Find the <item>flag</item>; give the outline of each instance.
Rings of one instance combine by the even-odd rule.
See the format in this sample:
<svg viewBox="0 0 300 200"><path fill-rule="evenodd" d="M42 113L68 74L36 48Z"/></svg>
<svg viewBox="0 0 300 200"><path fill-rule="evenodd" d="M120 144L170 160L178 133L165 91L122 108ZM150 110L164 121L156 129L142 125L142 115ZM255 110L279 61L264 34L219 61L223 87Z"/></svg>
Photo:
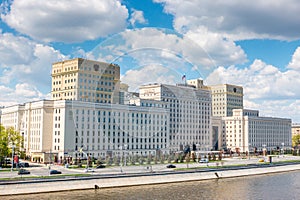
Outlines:
<svg viewBox="0 0 300 200"><path fill-rule="evenodd" d="M186 75L183 75L182 77L182 81L186 79Z"/></svg>

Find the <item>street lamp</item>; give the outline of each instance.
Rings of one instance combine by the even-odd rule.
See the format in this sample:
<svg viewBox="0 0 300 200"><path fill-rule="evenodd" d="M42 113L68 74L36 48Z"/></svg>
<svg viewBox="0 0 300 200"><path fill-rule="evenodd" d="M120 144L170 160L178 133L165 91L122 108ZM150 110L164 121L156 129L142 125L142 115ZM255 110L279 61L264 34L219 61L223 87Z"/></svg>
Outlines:
<svg viewBox="0 0 300 200"><path fill-rule="evenodd" d="M248 153L249 159L250 161L250 155L251 157L250 153L251 155L250 151L251 143L249 143L248 146Z"/></svg>
<svg viewBox="0 0 300 200"><path fill-rule="evenodd" d="M16 146L14 144L10 147L12 147L12 162L11 171L13 171L14 159L14 149Z"/></svg>
<svg viewBox="0 0 300 200"><path fill-rule="evenodd" d="M122 167L122 161L123 163L122 159L123 155L122 152L123 154L122 148L123 150L122 146L119 147L120 153L120 168L121 174L123 172Z"/></svg>
<svg viewBox="0 0 300 200"><path fill-rule="evenodd" d="M282 153L284 157L284 143L282 143Z"/></svg>
<svg viewBox="0 0 300 200"><path fill-rule="evenodd" d="M196 153L198 161L199 163L200 159L200 152L199 151L200 145L198 142L196 145L196 151L197 149Z"/></svg>
<svg viewBox="0 0 300 200"><path fill-rule="evenodd" d="M127 146L129 145L125 144L124 143L125 153L125 157L124 166L126 166L126 160L127 150Z"/></svg>
<svg viewBox="0 0 300 200"><path fill-rule="evenodd" d="M266 144L261 145L263 146L263 156L266 156Z"/></svg>

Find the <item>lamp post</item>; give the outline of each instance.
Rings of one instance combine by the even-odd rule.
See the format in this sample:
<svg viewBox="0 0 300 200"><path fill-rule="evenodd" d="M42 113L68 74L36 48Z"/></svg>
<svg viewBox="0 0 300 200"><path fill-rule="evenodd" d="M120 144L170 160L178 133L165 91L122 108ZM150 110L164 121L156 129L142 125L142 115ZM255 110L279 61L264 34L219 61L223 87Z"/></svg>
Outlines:
<svg viewBox="0 0 300 200"><path fill-rule="evenodd" d="M282 143L282 153L284 157L284 143Z"/></svg>
<svg viewBox="0 0 300 200"><path fill-rule="evenodd" d="M200 159L200 155L199 152L200 154L199 149L200 145L198 142L196 145L196 153L198 161L199 163Z"/></svg>
<svg viewBox="0 0 300 200"><path fill-rule="evenodd" d="M125 151L125 155L124 166L126 166L126 160L127 150L127 146L129 145L125 144L124 145Z"/></svg>
<svg viewBox="0 0 300 200"><path fill-rule="evenodd" d="M122 159L123 155L121 154L123 153L122 148L123 150L122 146L119 147L120 153L120 168L121 174L123 172L122 167L122 161L123 163Z"/></svg>
<svg viewBox="0 0 300 200"><path fill-rule="evenodd" d="M263 156L266 156L266 144L261 145L263 146Z"/></svg>
<svg viewBox="0 0 300 200"><path fill-rule="evenodd" d="M14 144L10 147L12 147L12 162L11 171L13 171L14 159L14 149L16 146Z"/></svg>
<svg viewBox="0 0 300 200"><path fill-rule="evenodd" d="M249 143L248 146L248 153L249 159L250 161L250 155L251 157L250 153L251 155L250 151L251 143Z"/></svg>

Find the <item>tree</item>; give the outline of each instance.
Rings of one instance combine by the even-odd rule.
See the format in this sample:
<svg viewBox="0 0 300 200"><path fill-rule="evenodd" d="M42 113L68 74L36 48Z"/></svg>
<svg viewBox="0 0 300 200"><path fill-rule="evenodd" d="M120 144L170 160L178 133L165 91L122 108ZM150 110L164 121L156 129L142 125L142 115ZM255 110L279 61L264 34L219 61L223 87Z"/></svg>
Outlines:
<svg viewBox="0 0 300 200"><path fill-rule="evenodd" d="M0 162L3 163L5 157L11 157L12 155L12 151L11 146L13 145L15 146L14 151L15 154L19 154L22 152L20 151L23 146L23 137L18 133L20 132L15 131L13 127L6 128L1 125L0 126Z"/></svg>
<svg viewBox="0 0 300 200"><path fill-rule="evenodd" d="M300 143L300 134L295 134L297 135L293 135L292 140L292 146L294 147L299 145Z"/></svg>

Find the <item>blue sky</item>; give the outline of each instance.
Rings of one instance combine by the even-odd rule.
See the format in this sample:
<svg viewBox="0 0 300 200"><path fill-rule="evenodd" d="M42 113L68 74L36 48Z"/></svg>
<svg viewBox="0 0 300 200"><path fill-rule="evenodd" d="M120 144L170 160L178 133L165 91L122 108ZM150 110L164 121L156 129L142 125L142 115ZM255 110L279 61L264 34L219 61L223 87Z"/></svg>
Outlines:
<svg viewBox="0 0 300 200"><path fill-rule="evenodd" d="M204 79L205 84L221 84L226 83L244 86L244 104L246 108L259 109L262 116L269 116L290 118L295 122L300 122L300 86L300 39L300 21L297 16L300 11L300 2L296 0L264 0L242 1L238 0L222 1L196 0L185 1L173 0L129 0L125 1L117 0L47 0L43 1L37 0L1 0L0 5L0 89L0 105L5 106L46 98L50 98L51 84L51 64L61 60L79 57L117 63L121 66L121 80L129 85L131 91L138 91L139 85L156 82L174 84L181 81L182 74L186 74L187 79L200 78Z"/></svg>

